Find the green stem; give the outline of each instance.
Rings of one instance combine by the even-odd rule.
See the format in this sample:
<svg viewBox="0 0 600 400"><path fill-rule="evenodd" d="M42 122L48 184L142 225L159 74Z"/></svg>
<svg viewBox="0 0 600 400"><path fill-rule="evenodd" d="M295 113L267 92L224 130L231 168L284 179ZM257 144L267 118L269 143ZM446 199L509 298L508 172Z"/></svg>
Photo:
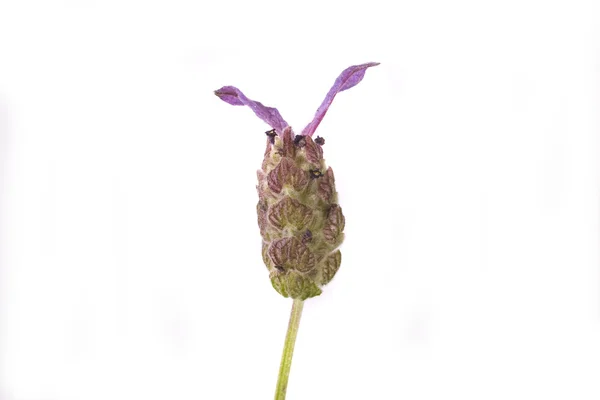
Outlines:
<svg viewBox="0 0 600 400"><path fill-rule="evenodd" d="M303 308L303 301L299 299L295 299L294 298L289 322L279 371L278 379L275 396L275 400L285 400L288 381L295 343Z"/></svg>

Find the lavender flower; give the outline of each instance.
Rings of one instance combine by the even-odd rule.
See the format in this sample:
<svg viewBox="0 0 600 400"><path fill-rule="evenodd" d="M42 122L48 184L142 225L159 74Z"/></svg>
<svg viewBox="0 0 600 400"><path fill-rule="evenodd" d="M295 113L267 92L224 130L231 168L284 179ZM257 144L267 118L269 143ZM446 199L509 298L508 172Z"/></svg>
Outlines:
<svg viewBox="0 0 600 400"><path fill-rule="evenodd" d="M346 68L339 76L318 109L312 121L302 130L301 135L294 135L292 129L276 109L247 98L240 90L232 86L225 86L214 93L228 104L249 106L256 115L272 128L267 134L266 149L262 166L258 173L258 223L263 241L262 253L273 287L283 296L301 300L321 294L321 288L331 281L341 265L341 253L338 248L343 240L345 219L338 202L333 170L327 167L323 158L324 138L312 137L337 94L358 84L363 78L367 68L378 65L378 63L367 63Z"/></svg>

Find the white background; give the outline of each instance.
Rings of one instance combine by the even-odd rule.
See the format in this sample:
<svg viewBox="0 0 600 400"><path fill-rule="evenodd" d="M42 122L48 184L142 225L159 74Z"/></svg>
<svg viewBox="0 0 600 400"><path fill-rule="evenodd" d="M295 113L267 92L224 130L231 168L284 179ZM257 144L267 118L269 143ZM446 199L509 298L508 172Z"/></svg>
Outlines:
<svg viewBox="0 0 600 400"><path fill-rule="evenodd" d="M251 98L276 107L298 132L310 119L337 75L349 65L379 60L358 86L339 95L316 133L326 138L325 157L334 170L347 223L341 270L321 296L305 303L287 399L600 399L600 313L598 157L598 4L594 1L374 1L363 2L199 1L5 1L0 2L0 400L272 399L291 302L273 291L262 263L256 215L255 172L262 160L267 126L246 109L221 102L211 92L224 85L237 85Z"/></svg>

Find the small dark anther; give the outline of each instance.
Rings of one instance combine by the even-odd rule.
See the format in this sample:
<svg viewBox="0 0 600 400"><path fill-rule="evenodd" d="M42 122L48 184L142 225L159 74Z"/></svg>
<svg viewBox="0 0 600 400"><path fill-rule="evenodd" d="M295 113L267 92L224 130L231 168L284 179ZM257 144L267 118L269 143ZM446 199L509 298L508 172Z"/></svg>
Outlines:
<svg viewBox="0 0 600 400"><path fill-rule="evenodd" d="M325 139L319 136L317 136L317 138L313 141L317 144L321 146L323 146L325 143Z"/></svg>
<svg viewBox="0 0 600 400"><path fill-rule="evenodd" d="M284 268L281 266L277 265L273 267L280 272L284 272Z"/></svg>
<svg viewBox="0 0 600 400"><path fill-rule="evenodd" d="M311 169L310 171L309 169L310 177L313 179L319 178L323 176L323 174L320 170L316 169Z"/></svg>
<svg viewBox="0 0 600 400"><path fill-rule="evenodd" d="M302 243L306 243L311 241L312 239L312 233L311 231L307 229L304 233L302 237Z"/></svg>
<svg viewBox="0 0 600 400"><path fill-rule="evenodd" d="M305 146L306 144L305 136L303 135L296 135L294 139L294 144L299 147L301 148Z"/></svg>
<svg viewBox="0 0 600 400"><path fill-rule="evenodd" d="M270 130L265 132L265 133L269 138L271 144L274 144L275 138L277 135L276 130L274 129Z"/></svg>

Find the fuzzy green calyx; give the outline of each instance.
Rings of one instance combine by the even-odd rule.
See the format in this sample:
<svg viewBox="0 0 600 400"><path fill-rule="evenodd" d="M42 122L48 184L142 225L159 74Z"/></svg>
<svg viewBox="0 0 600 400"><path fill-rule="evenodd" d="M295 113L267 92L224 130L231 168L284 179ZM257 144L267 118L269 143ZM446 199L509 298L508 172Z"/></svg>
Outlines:
<svg viewBox="0 0 600 400"><path fill-rule="evenodd" d="M258 186L259 201L257 206L258 222L263 240L263 260L269 271L269 275L273 286L282 296L302 300L321 294L321 287L330 282L341 265L341 253L337 249L343 240L343 232L345 221L341 208L338 204L333 170L326 167L323 157L322 147L309 136L294 136L291 127L286 127L281 135L268 139L262 169L258 171Z"/></svg>

